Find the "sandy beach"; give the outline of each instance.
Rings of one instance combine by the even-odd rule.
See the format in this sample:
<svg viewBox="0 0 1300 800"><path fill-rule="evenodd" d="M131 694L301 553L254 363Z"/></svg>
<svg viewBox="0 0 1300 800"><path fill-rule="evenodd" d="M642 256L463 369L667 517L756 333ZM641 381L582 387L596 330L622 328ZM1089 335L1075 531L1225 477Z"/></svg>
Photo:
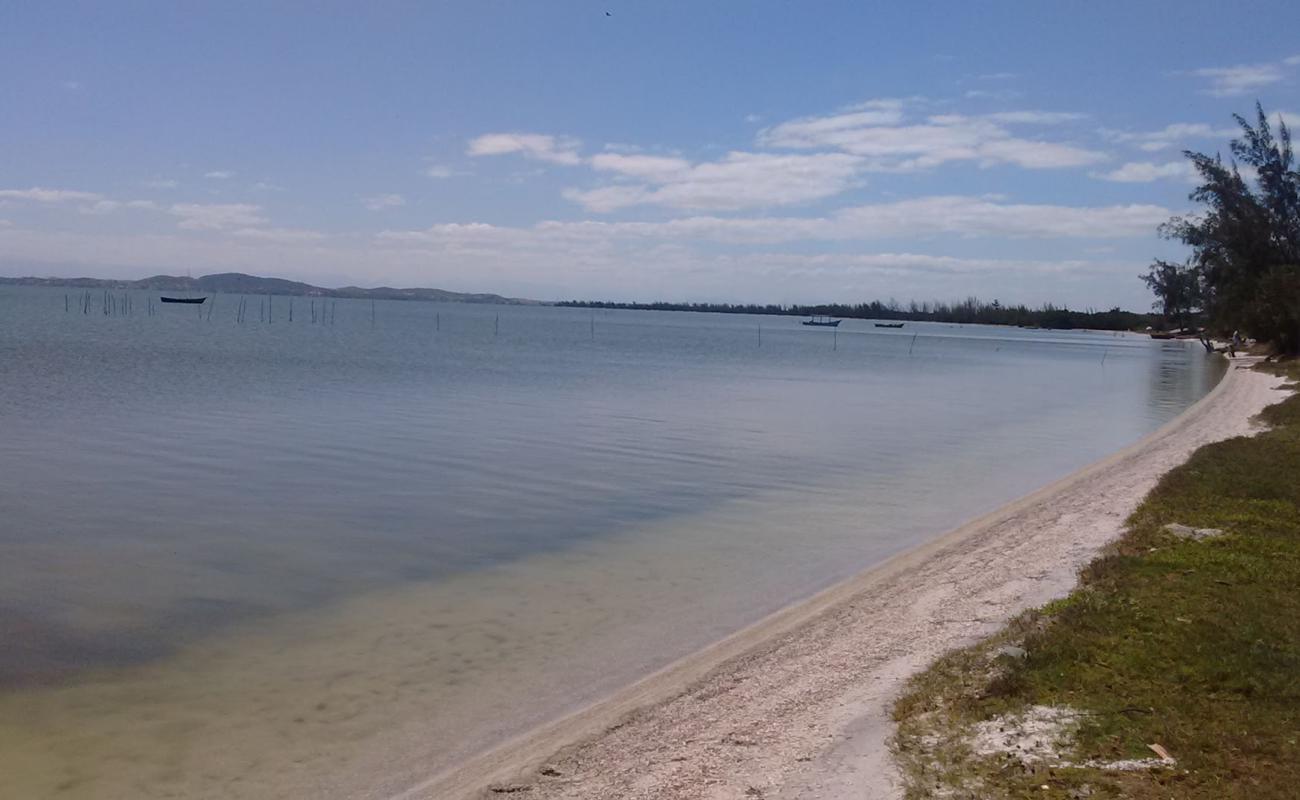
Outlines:
<svg viewBox="0 0 1300 800"><path fill-rule="evenodd" d="M1078 570L1121 533L1123 522L1161 475L1203 444L1251 432L1253 415L1285 395L1278 378L1243 368L1238 362L1212 392L1172 422L1127 449L760 622L580 712L534 732L397 796L393 800L518 795L534 798L889 798L901 795L886 745L892 730L887 711L908 678L944 652L991 633L1015 614L1069 592Z"/></svg>

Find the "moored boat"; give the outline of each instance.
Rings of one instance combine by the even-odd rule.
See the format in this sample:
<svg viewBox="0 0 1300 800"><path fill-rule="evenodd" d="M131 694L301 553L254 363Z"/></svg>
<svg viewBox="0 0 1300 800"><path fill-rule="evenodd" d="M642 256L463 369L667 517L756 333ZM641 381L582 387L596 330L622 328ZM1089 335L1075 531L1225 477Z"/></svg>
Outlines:
<svg viewBox="0 0 1300 800"><path fill-rule="evenodd" d="M878 328L903 328L905 323L901 322L895 323L882 323L878 322L873 325Z"/></svg>
<svg viewBox="0 0 1300 800"><path fill-rule="evenodd" d="M192 304L201 304L205 302L207 296L195 298L178 298L165 296L161 296L159 300L163 303Z"/></svg>
<svg viewBox="0 0 1300 800"><path fill-rule="evenodd" d="M804 326L812 326L836 327L843 321L838 319L832 319L828 316L814 316L802 322Z"/></svg>

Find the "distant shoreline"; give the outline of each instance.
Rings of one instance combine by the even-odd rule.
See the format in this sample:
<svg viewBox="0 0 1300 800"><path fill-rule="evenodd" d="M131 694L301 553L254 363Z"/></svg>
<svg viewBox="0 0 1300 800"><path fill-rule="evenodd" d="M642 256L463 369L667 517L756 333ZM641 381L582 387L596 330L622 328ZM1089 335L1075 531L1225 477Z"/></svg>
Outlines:
<svg viewBox="0 0 1300 800"><path fill-rule="evenodd" d="M0 277L0 285L106 291L145 290L179 292L204 292L232 294L294 296L351 299L395 300L519 305L540 305L538 301L486 293L464 293L432 288L357 287L351 286L333 289L296 281L237 273L220 273L198 277L159 275L136 280L81 278Z"/></svg>

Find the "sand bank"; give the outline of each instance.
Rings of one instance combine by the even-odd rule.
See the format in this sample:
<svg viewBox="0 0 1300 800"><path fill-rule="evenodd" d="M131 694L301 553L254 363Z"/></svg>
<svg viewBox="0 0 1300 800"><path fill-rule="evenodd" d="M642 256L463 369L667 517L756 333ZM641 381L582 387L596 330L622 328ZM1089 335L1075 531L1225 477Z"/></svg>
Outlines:
<svg viewBox="0 0 1300 800"><path fill-rule="evenodd" d="M1161 475L1203 444L1251 432L1251 417L1283 396L1278 378L1234 367L1212 392L1172 422L1127 449L767 619L580 712L533 732L394 798L490 797L513 792L531 798L873 798L899 795L885 743L892 731L887 708L908 678L943 652L991 633L1013 615L1070 591L1078 570L1121 533L1123 522Z"/></svg>

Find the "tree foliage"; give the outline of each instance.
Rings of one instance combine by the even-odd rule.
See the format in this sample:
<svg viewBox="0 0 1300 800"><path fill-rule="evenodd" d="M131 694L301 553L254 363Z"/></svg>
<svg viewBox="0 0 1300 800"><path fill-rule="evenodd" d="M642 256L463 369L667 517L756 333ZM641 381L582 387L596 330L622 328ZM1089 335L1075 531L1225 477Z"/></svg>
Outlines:
<svg viewBox="0 0 1300 800"><path fill-rule="evenodd" d="M1256 338L1272 341L1288 353L1300 350L1300 172L1296 168L1289 129L1280 119L1275 133L1262 107L1257 104L1255 124L1235 114L1243 133L1230 144L1232 158L1226 165L1220 156L1184 151L1202 181L1189 198L1205 207L1200 213L1173 218L1160 229L1163 235L1192 247L1192 255L1185 266L1157 260L1143 278L1157 295L1157 308L1172 319L1201 312L1210 328L1222 332L1241 331Z"/></svg>

